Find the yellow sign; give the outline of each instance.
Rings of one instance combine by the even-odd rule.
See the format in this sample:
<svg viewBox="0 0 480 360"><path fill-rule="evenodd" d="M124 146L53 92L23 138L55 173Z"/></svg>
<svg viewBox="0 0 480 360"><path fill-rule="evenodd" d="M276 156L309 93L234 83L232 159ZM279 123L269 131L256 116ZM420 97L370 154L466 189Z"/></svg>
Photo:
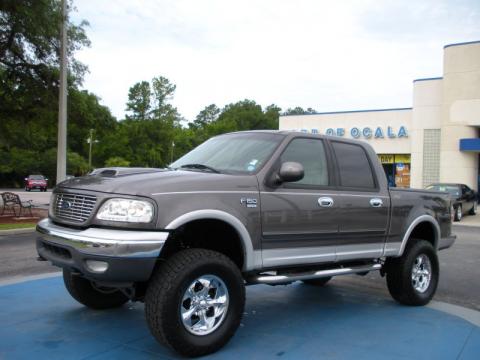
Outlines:
<svg viewBox="0 0 480 360"><path fill-rule="evenodd" d="M404 163L407 164L411 163L411 155L409 154L378 154L378 157L381 163L384 164Z"/></svg>
<svg viewBox="0 0 480 360"><path fill-rule="evenodd" d="M411 162L411 158L410 154L396 154L395 157L395 163L404 163L409 164Z"/></svg>
<svg viewBox="0 0 480 360"><path fill-rule="evenodd" d="M392 154L379 154L378 156L381 163L384 164L393 164L394 162L394 155Z"/></svg>

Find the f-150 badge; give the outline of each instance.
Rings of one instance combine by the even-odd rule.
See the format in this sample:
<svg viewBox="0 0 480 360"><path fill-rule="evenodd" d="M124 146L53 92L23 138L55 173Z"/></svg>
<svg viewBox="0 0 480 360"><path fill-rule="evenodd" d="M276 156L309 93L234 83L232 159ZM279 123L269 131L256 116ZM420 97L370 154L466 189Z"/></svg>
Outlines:
<svg viewBox="0 0 480 360"><path fill-rule="evenodd" d="M246 207L251 208L256 208L257 206L257 199L255 198L241 198L240 201L241 204L246 204Z"/></svg>

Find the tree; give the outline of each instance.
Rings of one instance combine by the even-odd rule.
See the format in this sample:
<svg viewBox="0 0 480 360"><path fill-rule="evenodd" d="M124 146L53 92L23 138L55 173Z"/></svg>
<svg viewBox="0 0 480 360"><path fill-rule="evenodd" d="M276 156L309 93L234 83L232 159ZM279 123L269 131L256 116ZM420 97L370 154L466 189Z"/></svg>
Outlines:
<svg viewBox="0 0 480 360"><path fill-rule="evenodd" d="M287 111L285 111L284 115L296 115L315 114L316 112L316 110L310 107L305 110L301 107L297 107L293 108L288 108Z"/></svg>
<svg viewBox="0 0 480 360"><path fill-rule="evenodd" d="M59 62L58 58L60 25L62 18L60 0L5 0L0 2L0 181L2 185L20 185L27 174L41 172L49 178L55 178L55 149L57 141L58 95ZM101 137L112 132L116 126L116 121L107 107L101 105L98 97L87 91L78 89L87 68L75 59L75 51L90 44L84 30L88 24L85 20L76 24L69 22L67 26L69 40L68 47L69 66L68 77L69 102L68 107L68 143L67 168L69 173L82 174L85 170L85 158L88 153L86 139L90 128L94 128L97 135ZM68 8L73 9L73 2L69 1Z"/></svg>
<svg viewBox="0 0 480 360"><path fill-rule="evenodd" d="M59 30L62 19L61 4L60 0L5 0L0 3L0 64L3 70L3 78L16 83L28 79L40 81L46 86L52 83L57 83L56 69L58 65L58 55L60 46L59 35ZM83 28L89 24L84 20L77 25L69 22L67 31L69 40L67 52L69 57L70 75L80 83L87 68L73 57L75 51L90 44ZM72 8L71 1L68 6Z"/></svg>
<svg viewBox="0 0 480 360"><path fill-rule="evenodd" d="M131 116L126 115L128 119L145 120L148 118L151 107L151 100L152 94L151 90L150 85L147 81L142 81L132 86L129 90L128 99L126 110L127 111L131 112Z"/></svg>
<svg viewBox="0 0 480 360"><path fill-rule="evenodd" d="M177 109L167 102L173 98L174 93L176 89L176 85L171 83L168 79L162 76L152 78L152 86L154 99L153 112L155 117L159 118L164 117L168 118L172 120L179 117L178 114Z"/></svg>
<svg viewBox="0 0 480 360"><path fill-rule="evenodd" d="M105 163L105 166L108 167L126 167L130 166L130 162L123 158L118 156L117 156L109 158Z"/></svg>
<svg viewBox="0 0 480 360"><path fill-rule="evenodd" d="M207 106L202 110L200 112L196 117L196 118L192 124L196 127L202 127L213 122L217 120L219 115L221 111L220 110L215 104L212 104Z"/></svg>

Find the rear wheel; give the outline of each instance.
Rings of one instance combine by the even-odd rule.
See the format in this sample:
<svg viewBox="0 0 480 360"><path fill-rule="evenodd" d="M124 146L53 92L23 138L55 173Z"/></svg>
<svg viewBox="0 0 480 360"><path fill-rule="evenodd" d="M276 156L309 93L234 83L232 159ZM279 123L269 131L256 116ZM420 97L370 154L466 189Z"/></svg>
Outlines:
<svg viewBox="0 0 480 360"><path fill-rule="evenodd" d="M150 281L145 298L145 312L147 322L152 333L158 341L172 348L184 356L202 356L216 351L226 344L234 334L240 323L244 308L245 298L244 280L239 269L229 258L215 251L200 249L188 249L175 254L158 268Z"/></svg>
<svg viewBox="0 0 480 360"><path fill-rule="evenodd" d="M126 303L129 300L127 296L118 289L106 287L101 287L79 275L73 273L67 269L63 269L63 277L65 286L72 297L80 303L92 309L106 309L119 307Z"/></svg>
<svg viewBox="0 0 480 360"><path fill-rule="evenodd" d="M458 205L456 209L455 210L454 220L458 222L460 222L462 218L463 215L462 210L462 205Z"/></svg>
<svg viewBox="0 0 480 360"><path fill-rule="evenodd" d="M302 282L308 285L323 287L324 286L333 278L331 277L323 277L325 278L311 279L307 280L303 280Z"/></svg>
<svg viewBox="0 0 480 360"><path fill-rule="evenodd" d="M417 306L427 304L433 297L436 291L439 278L439 266L437 254L431 243L424 240L410 239L411 243L407 247L404 253L400 258L389 258L386 265L387 275L387 286L392 297L397 301L406 305Z"/></svg>

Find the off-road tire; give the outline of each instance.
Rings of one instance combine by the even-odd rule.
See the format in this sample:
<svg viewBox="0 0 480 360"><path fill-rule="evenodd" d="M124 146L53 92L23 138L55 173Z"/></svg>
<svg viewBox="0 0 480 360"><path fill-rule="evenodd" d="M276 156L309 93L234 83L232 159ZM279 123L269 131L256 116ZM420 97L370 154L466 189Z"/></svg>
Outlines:
<svg viewBox="0 0 480 360"><path fill-rule="evenodd" d="M302 280L302 282L308 285L316 286L321 287L325 286L332 278L333 277L323 277L325 278L312 279L306 280Z"/></svg>
<svg viewBox="0 0 480 360"><path fill-rule="evenodd" d="M224 346L234 334L240 324L244 309L245 299L245 286L240 270L229 258L222 254L214 251L202 249L187 249L177 253L158 266L148 285L145 298L145 313L147 322L151 332L160 343L168 346L184 356L196 357L212 353ZM180 318L180 309L183 295L190 284L197 278L207 274L211 274L221 279L228 290L229 298L227 313L221 324L211 333L204 335L195 335L188 331Z"/></svg>
<svg viewBox="0 0 480 360"><path fill-rule="evenodd" d="M421 306L427 304L433 297L436 291L439 279L439 264L437 254L431 243L420 239L410 239L409 243L401 257L388 259L386 264L387 278L387 283L388 289L392 297L401 304L412 306ZM425 292L420 292L415 289L412 282L412 271L415 260L421 254L426 255L430 261L431 269L431 280Z"/></svg>
<svg viewBox="0 0 480 360"><path fill-rule="evenodd" d="M126 303L129 300L127 296L118 289L105 289L105 291L98 291L90 281L79 275L73 273L67 269L63 269L63 276L65 287L73 298L80 303L92 309L107 309L119 307Z"/></svg>
<svg viewBox="0 0 480 360"><path fill-rule="evenodd" d="M455 208L454 217L454 221L459 222L460 222L463 216L462 207L462 205L458 205L456 209Z"/></svg>

